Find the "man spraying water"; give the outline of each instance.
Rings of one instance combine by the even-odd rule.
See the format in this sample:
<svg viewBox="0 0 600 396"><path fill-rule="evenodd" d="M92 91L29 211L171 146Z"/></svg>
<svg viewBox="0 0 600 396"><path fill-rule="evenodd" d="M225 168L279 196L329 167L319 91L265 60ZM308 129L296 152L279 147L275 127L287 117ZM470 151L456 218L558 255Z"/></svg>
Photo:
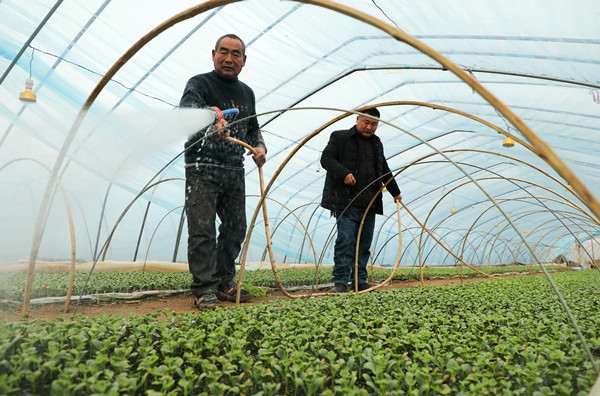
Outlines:
<svg viewBox="0 0 600 396"><path fill-rule="evenodd" d="M253 158L257 166L261 167L265 163L266 147L255 115L255 97L252 89L237 78L246 62L245 45L237 35L227 34L218 39L212 54L214 71L194 76L187 83L180 101L180 108L200 108L215 107L219 109L238 108L240 121L228 127L227 119L219 116L213 125L191 136L185 144L186 181L185 204L188 228L188 260L193 279L191 290L195 298L195 304L199 309L216 307L221 299L236 301L237 284L233 281L235 274L235 259L239 253L246 231L244 161L244 147L224 140L228 136L247 143L258 152ZM240 290L240 300L245 301L251 298L250 292ZM216 215L221 221L217 238L215 227Z"/></svg>

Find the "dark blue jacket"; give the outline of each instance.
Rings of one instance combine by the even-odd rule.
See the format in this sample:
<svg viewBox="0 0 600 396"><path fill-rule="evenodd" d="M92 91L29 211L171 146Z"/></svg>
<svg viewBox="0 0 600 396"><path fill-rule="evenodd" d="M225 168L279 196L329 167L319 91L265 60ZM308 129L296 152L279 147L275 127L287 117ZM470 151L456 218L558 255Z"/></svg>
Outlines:
<svg viewBox="0 0 600 396"><path fill-rule="evenodd" d="M330 139L321 156L321 165L327 172L322 198L321 206L336 213L342 213L358 192L354 187L345 184L344 180L348 173L353 173L356 178L359 168L358 133L355 125L351 129L334 131L331 135ZM377 135L372 135L376 167L377 187L381 187L392 175L384 155L383 145ZM388 192L394 197L400 194L400 189L394 179L387 186ZM382 194L379 194L373 206L378 214L383 214Z"/></svg>

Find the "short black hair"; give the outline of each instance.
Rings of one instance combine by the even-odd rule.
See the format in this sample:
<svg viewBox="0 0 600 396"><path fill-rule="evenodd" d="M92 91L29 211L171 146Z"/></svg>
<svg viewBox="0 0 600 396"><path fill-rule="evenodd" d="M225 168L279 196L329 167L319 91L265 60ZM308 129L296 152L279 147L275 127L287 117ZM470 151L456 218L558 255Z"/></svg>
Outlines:
<svg viewBox="0 0 600 396"><path fill-rule="evenodd" d="M379 118L380 117L380 113L378 109L376 107L372 107L364 110L359 111L362 113L367 114L371 116Z"/></svg>
<svg viewBox="0 0 600 396"><path fill-rule="evenodd" d="M234 34L233 34L229 33L231 34L226 34L220 37L216 42L215 47L215 51L218 51L219 46L221 41L225 38L229 38L238 40L241 42L242 46L242 55L246 54L245 53L246 46L244 42L241 38Z"/></svg>

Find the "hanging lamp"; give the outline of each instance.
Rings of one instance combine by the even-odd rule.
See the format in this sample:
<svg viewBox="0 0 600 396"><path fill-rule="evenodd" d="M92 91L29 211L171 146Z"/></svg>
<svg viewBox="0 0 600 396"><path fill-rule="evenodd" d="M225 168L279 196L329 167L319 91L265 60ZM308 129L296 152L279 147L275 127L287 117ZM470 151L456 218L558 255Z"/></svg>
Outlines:
<svg viewBox="0 0 600 396"><path fill-rule="evenodd" d="M513 147L514 145L514 140L512 138L508 137L507 137L503 140L503 144L502 142L503 147Z"/></svg>
<svg viewBox="0 0 600 396"><path fill-rule="evenodd" d="M25 87L26 87L24 91L20 93L19 98L21 101L29 103L33 103L37 102L37 97L35 93L34 94L32 90L33 84L33 80L29 78L25 80Z"/></svg>
<svg viewBox="0 0 600 396"><path fill-rule="evenodd" d="M33 80L31 79L32 73L32 64L34 56L35 50L32 46L31 59L29 63L29 77L25 81L25 90L19 94L19 99L22 101L28 103L33 103L37 102L37 98L36 94L32 90L33 84Z"/></svg>

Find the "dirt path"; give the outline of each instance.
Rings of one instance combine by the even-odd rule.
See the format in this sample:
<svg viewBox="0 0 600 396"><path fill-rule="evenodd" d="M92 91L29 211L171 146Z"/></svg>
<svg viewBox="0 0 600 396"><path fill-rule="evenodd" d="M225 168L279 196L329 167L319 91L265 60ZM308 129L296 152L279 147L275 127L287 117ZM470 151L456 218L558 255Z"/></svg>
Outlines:
<svg viewBox="0 0 600 396"><path fill-rule="evenodd" d="M159 311L165 309L175 312L188 313L199 312L193 305L193 299L189 296L175 296L163 298L157 298L135 301L101 302L85 302L80 304L77 310L77 314L89 317L99 316L106 313L111 314L122 314L126 316L133 313L142 315ZM70 312L64 312L64 303L55 303L32 307L28 319L46 319L69 318L72 314L76 304L72 302ZM263 298L255 298L243 304L266 303L282 299L289 299L280 291L271 291ZM14 310L0 310L0 320L17 321L23 319L22 308L16 306ZM420 286L420 281L392 281L391 283L377 290L390 290ZM460 284L461 279L429 279L424 282L424 286L438 286ZM471 282L486 281L490 279L483 277L465 279L461 282ZM222 307L234 307L236 303L230 302L221 302ZM307 292L303 291L289 293L295 296L307 296ZM534 275L508 275L502 276L538 276Z"/></svg>

